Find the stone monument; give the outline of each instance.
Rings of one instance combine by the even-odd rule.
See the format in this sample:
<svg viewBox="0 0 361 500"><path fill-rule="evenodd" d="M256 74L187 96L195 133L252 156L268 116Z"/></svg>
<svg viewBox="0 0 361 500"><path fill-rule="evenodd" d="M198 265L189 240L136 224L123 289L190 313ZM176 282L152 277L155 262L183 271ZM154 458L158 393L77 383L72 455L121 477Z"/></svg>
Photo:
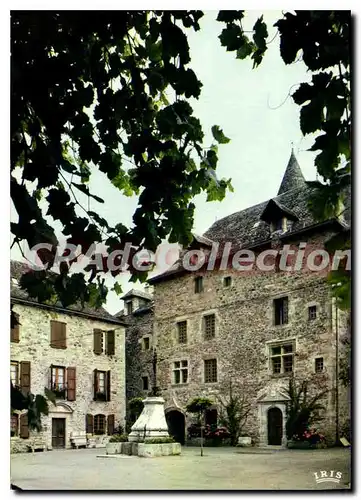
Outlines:
<svg viewBox="0 0 361 500"><path fill-rule="evenodd" d="M159 396L159 389L157 386L157 353L154 348L153 361L153 385L151 393L143 402L145 404L142 412L132 427L128 438L130 442L139 442L144 441L145 438L160 438L169 437L168 427L165 416L164 407L165 400Z"/></svg>

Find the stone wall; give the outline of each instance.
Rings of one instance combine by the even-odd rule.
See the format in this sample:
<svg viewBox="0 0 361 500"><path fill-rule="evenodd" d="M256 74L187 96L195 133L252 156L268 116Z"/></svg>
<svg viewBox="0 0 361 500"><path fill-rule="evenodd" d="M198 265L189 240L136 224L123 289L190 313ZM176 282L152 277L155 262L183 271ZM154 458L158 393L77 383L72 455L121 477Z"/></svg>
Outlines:
<svg viewBox="0 0 361 500"><path fill-rule="evenodd" d="M152 363L153 353L153 322L154 318L153 311L150 309L145 312L133 314L133 316L128 318L129 324L126 329L126 393L127 401L135 397L146 397L147 393L151 390L153 379ZM142 381L142 376L147 376L149 383L149 390L143 390ZM143 338L149 337L149 350L144 350Z"/></svg>
<svg viewBox="0 0 361 500"><path fill-rule="evenodd" d="M124 426L125 412L125 328L119 324L77 316L73 314L57 313L36 307L15 303L13 307L14 311L19 314L20 328L20 343L11 343L11 361L31 361L31 393L36 394L44 394L44 387L49 387L50 379L50 366L53 365L76 368L76 401L59 400L56 408L50 402L50 414L42 419L43 431L40 436L35 432L30 432L30 436L43 437L49 450L52 446L52 418L66 418L66 448L71 446L70 439L71 433L86 432L86 414L92 414L115 415L115 428L119 425ZM93 373L94 369L111 372L111 396L110 401L93 401ZM98 355L93 352L93 329L110 330L115 330L115 354L110 356L103 353ZM50 347L50 320L58 320L66 323L67 348L61 349Z"/></svg>
<svg viewBox="0 0 361 500"><path fill-rule="evenodd" d="M283 391L289 380L287 374L273 374L269 358L270 344L284 340L291 340L295 343L294 374L297 380L311 379L314 391L329 390L324 399L328 409L318 427L324 431L331 442L335 439L335 426L336 384L339 390L340 414L340 428L348 415L345 392L336 379L336 335L341 335L345 328L345 322L342 313L338 314L338 333L336 334L335 311L326 277L328 271L314 272L303 269L298 272L237 271L229 269L222 271L193 272L181 277L155 284L154 297L154 334L157 342L159 383L167 407L184 409L189 399L201 395L208 396L216 402L219 394L227 395L229 379L232 379L235 390L246 394L253 407L243 433L249 434L257 444L263 441L266 433L264 417L266 402L271 408L273 395ZM288 295L289 309L289 323L278 327L274 323L274 299ZM187 384L174 384L172 378L172 364L180 360L187 360L189 368ZM202 328L203 316L212 313L216 315L216 334L213 340L204 340ZM218 379L216 383L204 383L204 359L217 358ZM187 321L188 343L177 344L177 321ZM308 252L321 247L328 234L321 234L308 239ZM196 294L194 288L194 277L203 275L204 291ZM324 372L315 373L315 357L324 357ZM317 320L308 320L308 306L317 306ZM224 276L232 276L232 285L224 288L223 280ZM285 397L279 404L284 407Z"/></svg>

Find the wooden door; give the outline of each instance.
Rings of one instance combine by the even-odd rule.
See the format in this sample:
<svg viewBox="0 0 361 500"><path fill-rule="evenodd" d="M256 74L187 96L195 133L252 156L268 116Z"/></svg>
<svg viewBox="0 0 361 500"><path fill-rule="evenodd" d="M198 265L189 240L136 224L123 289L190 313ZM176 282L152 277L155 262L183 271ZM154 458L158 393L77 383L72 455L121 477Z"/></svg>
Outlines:
<svg viewBox="0 0 361 500"><path fill-rule="evenodd" d="M268 445L282 445L283 425L283 421L282 412L279 408L275 407L268 410Z"/></svg>
<svg viewBox="0 0 361 500"><path fill-rule="evenodd" d="M65 422L66 418L53 418L52 421L52 447L55 448L65 448L65 431L66 427Z"/></svg>

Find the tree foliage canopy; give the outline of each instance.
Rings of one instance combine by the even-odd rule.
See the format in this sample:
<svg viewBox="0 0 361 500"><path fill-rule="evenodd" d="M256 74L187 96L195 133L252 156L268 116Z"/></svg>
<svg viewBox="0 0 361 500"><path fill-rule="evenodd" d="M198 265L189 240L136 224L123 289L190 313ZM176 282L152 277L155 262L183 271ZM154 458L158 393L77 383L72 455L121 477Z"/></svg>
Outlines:
<svg viewBox="0 0 361 500"><path fill-rule="evenodd" d="M229 142L218 125L211 128L216 142L209 148L203 148L203 130L188 101L199 97L202 84L189 66L190 58L186 29L200 30L198 22L204 13L198 11L152 12L103 11L95 12L13 12L11 40L12 102L11 115L11 195L19 220L10 226L16 242L26 241L30 248L39 243L51 243L51 249L37 252L43 262L52 267L58 242L51 220L59 222L67 242L80 247L84 255L92 244L105 243L108 252L123 249L125 242L154 251L163 238L186 245L190 242L194 211L193 197L205 190L208 200L221 200L230 186L230 180L218 180L214 174L218 160L216 143ZM78 300L98 305L105 301L107 291L99 275L102 271L93 268L90 282L80 273L68 274L74 260L61 266L61 276L31 273L21 284L32 296L46 302L58 298L66 306ZM104 203L99 196L89 190L89 180L95 168L99 169L119 191L119 202L124 196L139 195L139 205L134 214L132 227L125 227L121 221L113 227L94 210L84 207L78 199L81 194L98 203ZM131 269L133 280L146 278L146 274ZM46 202L48 220L40 207L40 200ZM112 271L114 277L121 271Z"/></svg>

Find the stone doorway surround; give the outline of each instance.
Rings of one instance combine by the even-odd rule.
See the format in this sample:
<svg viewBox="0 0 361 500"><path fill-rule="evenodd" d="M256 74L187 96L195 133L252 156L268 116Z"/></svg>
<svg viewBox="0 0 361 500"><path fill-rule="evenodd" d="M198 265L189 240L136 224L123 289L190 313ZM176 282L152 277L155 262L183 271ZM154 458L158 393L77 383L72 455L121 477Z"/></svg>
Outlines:
<svg viewBox="0 0 361 500"><path fill-rule="evenodd" d="M69 405L61 401L57 401L56 406L51 405L49 409L48 422L46 435L47 447L49 450L53 449L52 442L52 419L65 419L65 448L71 448L70 439L70 435L73 430L72 421L73 410Z"/></svg>
<svg viewBox="0 0 361 500"><path fill-rule="evenodd" d="M264 391L258 399L259 430L260 441L258 446L262 447L268 447L268 411L272 408L278 408L282 413L283 428L282 437L282 445L280 446L286 447L287 443L286 430L286 403L289 398L282 390L278 388L271 387Z"/></svg>

